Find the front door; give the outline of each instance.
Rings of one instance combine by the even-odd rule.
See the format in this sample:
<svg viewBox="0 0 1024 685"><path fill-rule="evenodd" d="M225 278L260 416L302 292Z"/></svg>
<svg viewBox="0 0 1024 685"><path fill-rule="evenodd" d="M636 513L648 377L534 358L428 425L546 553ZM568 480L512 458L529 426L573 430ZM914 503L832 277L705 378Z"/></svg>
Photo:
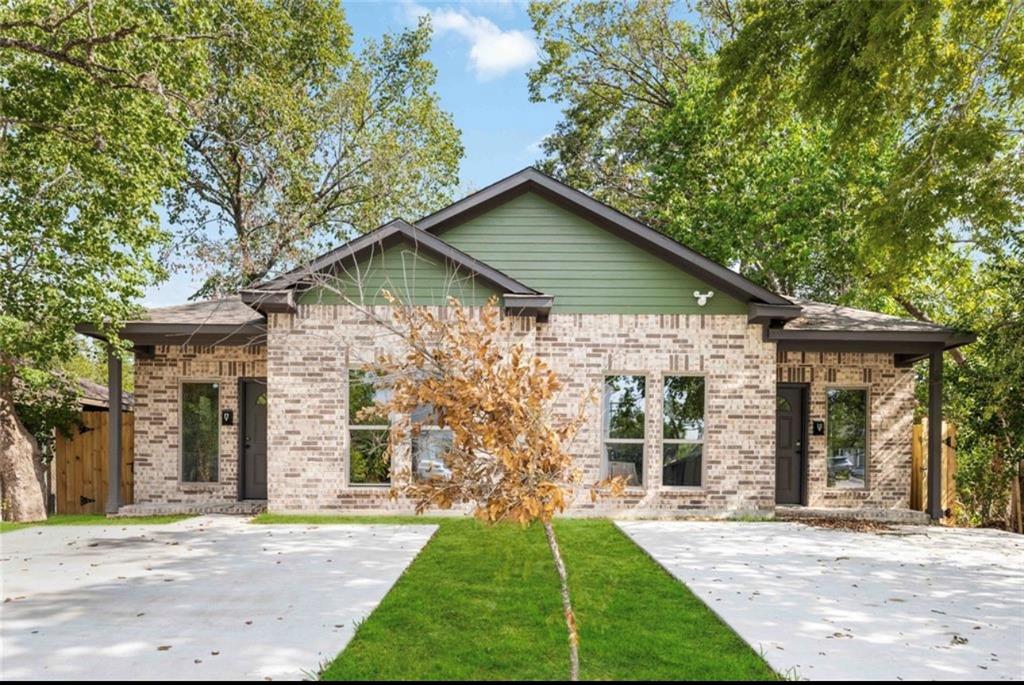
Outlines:
<svg viewBox="0 0 1024 685"><path fill-rule="evenodd" d="M261 380L247 380L242 382L242 406L243 410L242 423L242 499L267 499L267 415L266 382Z"/></svg>
<svg viewBox="0 0 1024 685"><path fill-rule="evenodd" d="M804 422L804 389L799 386L778 386L777 392L776 437L776 503L781 504L802 504L802 489Z"/></svg>

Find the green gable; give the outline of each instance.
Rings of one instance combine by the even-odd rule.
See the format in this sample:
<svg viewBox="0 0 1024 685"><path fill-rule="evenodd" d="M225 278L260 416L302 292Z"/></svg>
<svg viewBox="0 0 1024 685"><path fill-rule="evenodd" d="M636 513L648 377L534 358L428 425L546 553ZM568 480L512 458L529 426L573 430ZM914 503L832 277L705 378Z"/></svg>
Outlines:
<svg viewBox="0 0 1024 685"><path fill-rule="evenodd" d="M313 288L303 293L298 300L298 304L339 304L346 300L334 290L345 292L345 298L367 305L381 305L388 304L381 294L385 288L405 303L420 305L437 305L446 303L449 296L457 298L464 304L478 306L485 304L490 297L502 294L471 274L459 271L446 262L444 258L406 242L402 242L367 256L360 260L357 265L346 265L332 281L330 288Z"/></svg>
<svg viewBox="0 0 1024 685"><path fill-rule="evenodd" d="M746 314L747 305L686 273L674 265L550 202L535 193L526 192L439 234L444 241L542 293L555 296L553 312L578 313ZM697 305L694 290L704 293L714 290L714 295L703 308Z"/></svg>

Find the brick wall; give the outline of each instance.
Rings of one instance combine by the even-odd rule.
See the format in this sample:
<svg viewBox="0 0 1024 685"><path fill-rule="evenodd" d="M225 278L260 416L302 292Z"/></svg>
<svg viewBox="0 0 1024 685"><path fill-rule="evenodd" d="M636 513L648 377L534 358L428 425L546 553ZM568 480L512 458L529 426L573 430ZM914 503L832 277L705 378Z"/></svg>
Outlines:
<svg viewBox="0 0 1024 685"><path fill-rule="evenodd" d="M827 436L808 435L808 505L812 507L843 507L908 508L911 470L911 436L915 403L913 369L894 367L892 354L801 352L778 352L778 382L806 383L808 387L808 422L821 421L827 426L826 390L832 388L862 388L868 391L867 489L844 489L827 486Z"/></svg>
<svg viewBox="0 0 1024 685"><path fill-rule="evenodd" d="M645 488L632 490L625 499L592 504L584 491L578 496L577 513L629 512L647 516L699 510L705 513L768 512L774 508L774 346L762 342L760 326L748 326L744 317L730 316L554 314L546 325L519 318L511 335L532 347L568 382L556 411L573 413L581 396L591 387L600 388L607 373L642 373L647 376ZM371 364L377 352L393 348L396 340L353 307L312 305L301 307L297 315L272 315L268 339L269 399L269 508L274 511L345 510L408 510L409 502L390 502L383 490L346 484L347 431L346 384L348 368ZM660 487L662 375L675 373L705 376L707 399L704 480L703 487L666 489ZM591 407L591 419L571 448L590 482L601 477L600 406ZM408 454L396 455L396 471L408 466Z"/></svg>
<svg viewBox="0 0 1024 685"><path fill-rule="evenodd" d="M870 394L868 489L859 492L826 487L825 437L808 438L809 504L816 507L907 507L909 495L910 439L914 402L912 370L894 368L891 355L776 352L773 344L763 342L761 327L747 325L745 317L718 315L609 315L553 314L545 325L518 318L510 335L541 355L568 382L555 411L574 413L579 398L591 387L599 388L608 373L643 374L647 379L644 487L631 489L623 499L593 502L581 490L573 509L577 515L676 516L682 515L767 514L774 510L775 382L801 382L809 385L809 421L826 419L826 387L866 387ZM209 486L179 483L178 393L182 380L215 380L220 383L220 407L237 410L237 378L268 377L268 499L272 511L410 511L410 502L389 500L387 488L347 484L347 376L349 368L368 367L379 352L395 349L396 339L353 307L306 304L295 315L271 314L267 348L157 348L155 359L139 359L136 369L136 502L234 501L237 494L237 432L234 426L221 428L220 482ZM706 407L703 484L696 488L661 487L662 378L674 374L693 374L705 377ZM601 407L596 404L571 449L589 483L602 477ZM395 471L409 468L408 449L395 455Z"/></svg>
<svg viewBox="0 0 1024 685"><path fill-rule="evenodd" d="M180 478L180 386L183 381L210 381L219 383L219 401L221 409L232 409L238 418L238 379L242 377L264 377L266 373L266 353L264 348L157 346L153 358L137 356L135 366L135 453L134 458L135 500L137 504L158 503L163 504L235 501L238 491L238 444L237 421L231 426L220 426L219 439L220 451L218 483L181 483Z"/></svg>

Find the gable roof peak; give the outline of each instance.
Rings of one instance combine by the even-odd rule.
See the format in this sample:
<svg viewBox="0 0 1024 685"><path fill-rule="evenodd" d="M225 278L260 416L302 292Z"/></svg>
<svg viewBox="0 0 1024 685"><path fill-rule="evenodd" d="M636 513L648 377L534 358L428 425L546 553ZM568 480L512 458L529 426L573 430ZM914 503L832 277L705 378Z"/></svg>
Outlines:
<svg viewBox="0 0 1024 685"><path fill-rule="evenodd" d="M790 301L678 242L665 234L574 188L530 166L510 175L443 208L416 221L416 226L428 232L437 233L480 214L524 192L533 191L555 204L605 229L610 231L741 300L776 305L792 305Z"/></svg>

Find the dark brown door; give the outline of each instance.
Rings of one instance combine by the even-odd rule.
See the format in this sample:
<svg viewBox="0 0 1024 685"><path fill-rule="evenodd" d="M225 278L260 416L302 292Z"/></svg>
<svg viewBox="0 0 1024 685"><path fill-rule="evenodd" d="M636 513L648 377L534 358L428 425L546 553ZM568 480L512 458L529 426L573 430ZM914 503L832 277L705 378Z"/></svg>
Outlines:
<svg viewBox="0 0 1024 685"><path fill-rule="evenodd" d="M266 385L265 381L247 380L242 383L243 407L242 435L243 463L243 480L242 495L243 499L267 499L267 414Z"/></svg>
<svg viewBox="0 0 1024 685"><path fill-rule="evenodd" d="M804 423L803 388L796 386L778 386L777 393L776 435L776 502L780 504L802 504L802 490Z"/></svg>

